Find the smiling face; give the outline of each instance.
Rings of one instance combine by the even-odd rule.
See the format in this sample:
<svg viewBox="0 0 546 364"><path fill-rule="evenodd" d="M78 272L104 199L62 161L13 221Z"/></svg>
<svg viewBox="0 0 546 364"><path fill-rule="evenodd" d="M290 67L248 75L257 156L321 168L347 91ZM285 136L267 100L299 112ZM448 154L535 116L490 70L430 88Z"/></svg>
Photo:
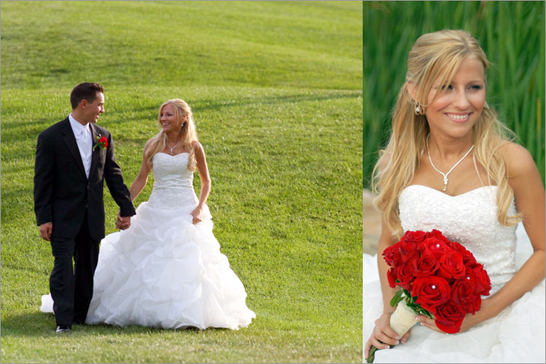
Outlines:
<svg viewBox="0 0 546 364"><path fill-rule="evenodd" d="M426 115L430 128L432 134L439 133L449 137L462 137L472 132L473 127L481 115L485 102L486 90L484 68L482 61L473 56L469 56L461 64L450 83L446 85L440 85L438 80L433 86L429 93L428 98L429 105L426 109ZM439 93L436 99L434 99L438 91Z"/></svg>
<svg viewBox="0 0 546 364"><path fill-rule="evenodd" d="M161 109L159 119L160 125L162 129L165 133L176 132L180 132L182 125L187 119L187 115L182 115L178 117L174 106L170 104L167 104Z"/></svg>
<svg viewBox="0 0 546 364"><path fill-rule="evenodd" d="M101 114L105 112L104 105L105 101L103 92L97 92L94 99L91 103L86 99L81 100L78 106L74 109L72 113L76 120L82 124L82 125L86 125L88 123L97 123L99 118Z"/></svg>
<svg viewBox="0 0 546 364"><path fill-rule="evenodd" d="M98 120L101 114L105 112L104 105L105 101L104 99L104 95L102 92L98 92L95 100L91 103L86 102L85 109L85 113L87 120L91 123L97 123Z"/></svg>

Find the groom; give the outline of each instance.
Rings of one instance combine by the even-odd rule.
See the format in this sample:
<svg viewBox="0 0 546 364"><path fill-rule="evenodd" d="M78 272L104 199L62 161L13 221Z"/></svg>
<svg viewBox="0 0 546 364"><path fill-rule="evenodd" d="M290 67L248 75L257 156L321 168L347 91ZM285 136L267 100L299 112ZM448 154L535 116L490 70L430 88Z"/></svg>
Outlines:
<svg viewBox="0 0 546 364"><path fill-rule="evenodd" d="M51 242L54 265L50 278L50 290L54 303L54 309L58 332L69 332L73 323L84 324L93 292L93 275L98 262L99 244L105 233L105 215L103 197L103 186L105 180L111 195L120 207L120 211L116 227L124 229L130 226L130 217L136 214L129 192L123 181L121 170L116 161L112 136L107 130L96 125L99 117L104 111L104 89L99 83L81 83L74 87L70 96L72 112L67 118L53 125L38 136L35 164L34 190L35 213L42 238Z"/></svg>

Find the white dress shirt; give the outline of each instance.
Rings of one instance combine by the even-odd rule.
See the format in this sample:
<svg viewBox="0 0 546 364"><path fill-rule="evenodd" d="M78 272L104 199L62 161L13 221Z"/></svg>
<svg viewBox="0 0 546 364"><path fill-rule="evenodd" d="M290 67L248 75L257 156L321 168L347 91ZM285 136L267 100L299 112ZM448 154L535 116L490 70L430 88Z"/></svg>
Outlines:
<svg viewBox="0 0 546 364"><path fill-rule="evenodd" d="M73 117L71 113L69 117L70 124L75 137L82 160L84 167L86 175L89 178L92 156L92 144L93 146L92 133L89 124L83 125L77 121Z"/></svg>

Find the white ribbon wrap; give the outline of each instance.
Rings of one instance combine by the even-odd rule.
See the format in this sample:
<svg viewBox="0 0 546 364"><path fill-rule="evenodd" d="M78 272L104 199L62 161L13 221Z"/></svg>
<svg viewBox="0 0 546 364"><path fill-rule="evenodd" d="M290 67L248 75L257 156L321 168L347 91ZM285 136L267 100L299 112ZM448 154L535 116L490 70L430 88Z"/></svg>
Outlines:
<svg viewBox="0 0 546 364"><path fill-rule="evenodd" d="M407 306L403 298L398 304L390 319L390 325L393 330L401 337L411 328L417 323L416 318L419 315Z"/></svg>

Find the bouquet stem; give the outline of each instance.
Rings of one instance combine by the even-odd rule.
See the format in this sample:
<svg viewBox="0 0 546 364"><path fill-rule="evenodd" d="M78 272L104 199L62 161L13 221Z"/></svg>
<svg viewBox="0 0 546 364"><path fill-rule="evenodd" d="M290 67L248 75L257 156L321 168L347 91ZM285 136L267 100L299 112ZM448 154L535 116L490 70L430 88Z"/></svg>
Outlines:
<svg viewBox="0 0 546 364"><path fill-rule="evenodd" d="M398 334L400 338L404 335L417 323L415 318L419 315L412 309L406 305L405 299L402 299L398 304L390 319L390 325L393 330ZM375 346L372 346L369 355L367 359L367 363L373 363L377 349Z"/></svg>
<svg viewBox="0 0 546 364"><path fill-rule="evenodd" d="M418 315L415 311L407 306L404 299L399 302L395 311L391 316L390 321L390 325L393 330L400 336L400 338L404 335L417 323L416 318Z"/></svg>

